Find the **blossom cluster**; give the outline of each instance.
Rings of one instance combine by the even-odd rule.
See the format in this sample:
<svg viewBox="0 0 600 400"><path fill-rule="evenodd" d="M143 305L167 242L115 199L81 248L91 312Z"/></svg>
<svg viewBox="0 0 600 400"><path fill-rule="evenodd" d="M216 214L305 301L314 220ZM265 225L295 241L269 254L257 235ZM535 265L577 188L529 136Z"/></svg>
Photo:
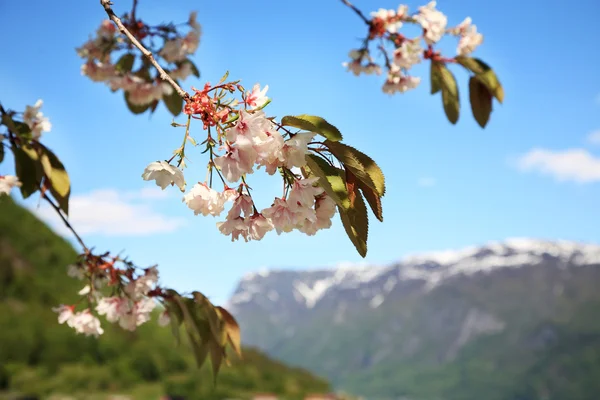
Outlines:
<svg viewBox="0 0 600 400"><path fill-rule="evenodd" d="M195 94L184 108L184 112L191 118L203 120L203 128L209 132L205 141L210 157L208 168L210 172L210 181L195 183L183 197L183 202L196 214L219 216L224 212L226 203L232 203L224 221L217 222L217 227L222 234L231 236L233 242L242 237L245 241L262 239L267 232L274 230L279 234L296 229L308 235L314 235L317 231L331 227L331 219L336 211L336 204L318 184L318 177L304 177L293 172L306 166L306 157L316 133L310 132L293 133L267 116L263 109L270 101L266 96L267 86L261 89L257 83L250 92L246 92L236 82L212 87L208 84L201 90L195 89ZM284 192L282 197L276 197L272 205L259 211L251 195L246 177L262 167L268 175L273 175L278 171L284 176ZM173 184L185 193L186 183L182 169L165 161L157 161L149 164L142 175L143 180L154 180L161 189ZM242 101L225 103L217 88L223 92L239 90L243 93ZM223 190L215 190L211 185L213 169L218 173L223 185ZM214 130L217 134L217 140L211 135ZM232 105L241 105L237 109Z"/></svg>
<svg viewBox="0 0 600 400"><path fill-rule="evenodd" d="M419 7L417 12L411 15L408 11L408 6L400 5L397 10L380 9L371 13L371 19L369 23L369 32L362 48L349 52L350 62L342 63L348 70L357 76L361 74L382 74L382 67L375 62L370 53L369 44L375 39L381 39L382 43L378 48L383 54L387 71L387 77L382 89L385 93L392 94L396 92L403 93L420 85L421 78L409 75L408 71L415 65L421 63L422 59L442 60L441 55L433 50L433 46L439 42L446 34L458 37L457 54L461 56L469 56L483 41L483 35L479 32L469 16L456 27L448 27L448 17L436 9L436 1L431 1L427 5ZM399 32L405 24L418 24L422 30L422 34L414 38L408 38ZM391 45L392 50L388 51L384 44Z"/></svg>
<svg viewBox="0 0 600 400"><path fill-rule="evenodd" d="M135 106L145 106L161 100L165 96L173 94L173 88L164 82L157 76L153 78L149 75L149 64L143 63L138 71L132 72L134 56L128 52L132 45L119 35L115 26L110 20L104 20L97 30L96 35L77 49L77 54L86 61L81 68L81 73L95 82L105 82L113 91L122 90L126 93L128 102ZM185 35L177 31L174 25L160 25L156 27L145 25L142 21L124 17L124 24L134 36L156 55L157 59L165 61L163 67L173 79L184 80L195 72L195 66L187 57L194 54L197 50L200 42L201 28L196 19L196 12L192 12L187 23L191 29ZM113 54L120 54L127 51L117 62L112 62ZM154 46L157 37L162 39L162 46L158 48Z"/></svg>
<svg viewBox="0 0 600 400"><path fill-rule="evenodd" d="M65 323L78 333L88 336L100 336L104 331L97 315L104 315L107 321L111 323L118 323L121 328L131 331L150 320L151 314L157 305L155 298L163 292L157 287L158 279L158 270L154 267L145 269L140 274L130 263L125 263L126 268L117 268L116 263L119 259L115 257L87 255L79 263L69 266L68 275L81 280L85 279L90 282L81 289L78 294L88 303L88 307L76 312L76 305L61 305L53 309L58 315L58 323ZM159 324L164 325L169 322L167 314L163 313L159 319ZM104 296L104 290L105 286L113 289L110 296Z"/></svg>
<svg viewBox="0 0 600 400"><path fill-rule="evenodd" d="M44 132L49 132L52 126L49 120L40 110L43 104L43 102L40 98L33 106L27 105L25 110L22 114L22 123L26 124L30 131L30 139L35 141L39 140ZM0 195L9 195L13 188L17 188L23 185L15 175L0 175ZM2 141L5 137L0 133L0 146L3 146Z"/></svg>

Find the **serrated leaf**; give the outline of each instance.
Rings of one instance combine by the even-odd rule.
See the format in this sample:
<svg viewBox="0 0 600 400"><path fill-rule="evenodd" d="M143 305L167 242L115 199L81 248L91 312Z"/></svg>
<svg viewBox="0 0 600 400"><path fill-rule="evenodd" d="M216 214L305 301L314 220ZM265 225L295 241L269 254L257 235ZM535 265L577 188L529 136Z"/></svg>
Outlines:
<svg viewBox="0 0 600 400"><path fill-rule="evenodd" d="M71 190L69 174L66 171L64 166L57 156L53 152L43 145L39 144L41 148L41 163L44 173L49 181L50 183L50 192L57 202L61 209L67 216L69 209L69 201Z"/></svg>
<svg viewBox="0 0 600 400"><path fill-rule="evenodd" d="M385 177L381 169L373 159L353 147L347 145L340 142L332 142L327 140L324 143L333 155L349 169L356 177L374 190L380 197L385 195Z"/></svg>
<svg viewBox="0 0 600 400"><path fill-rule="evenodd" d="M124 93L124 97L128 108L133 114L141 114L148 110L148 108L153 104L151 103L141 106L132 104L129 100L129 92L125 91Z"/></svg>
<svg viewBox="0 0 600 400"><path fill-rule="evenodd" d="M132 69L135 61L135 55L131 53L126 53L128 54L125 54L121 57L120 58L115 65L116 70L121 73L124 74L131 72Z"/></svg>
<svg viewBox="0 0 600 400"><path fill-rule="evenodd" d="M480 59L463 56L458 56L454 59L461 65L475 74L480 81L485 85L490 93L501 103L503 103L504 97L504 90L492 68Z"/></svg>
<svg viewBox="0 0 600 400"><path fill-rule="evenodd" d="M458 87L454 76L444 64L439 62L434 62L438 70L441 85L442 99L444 110L448 120L453 124L456 124L459 118L459 111L460 107Z"/></svg>
<svg viewBox="0 0 600 400"><path fill-rule="evenodd" d="M183 100L177 92L177 91L173 90L170 95L163 95L163 101L168 109L174 117L178 116L182 112L183 106Z"/></svg>
<svg viewBox="0 0 600 400"><path fill-rule="evenodd" d="M483 128L485 127L489 120L492 110L492 95L484 84L475 76L471 76L469 82L469 88L470 102L473 115L478 124Z"/></svg>
<svg viewBox="0 0 600 400"><path fill-rule="evenodd" d="M334 126L321 117L303 114L296 116L286 116L281 119L281 124L285 126L290 126L319 134L332 142L337 142L342 140L342 133Z"/></svg>
<svg viewBox="0 0 600 400"><path fill-rule="evenodd" d="M346 187L342 175L344 171L338 168L332 166L319 156L312 154L307 154L306 159L308 168L313 175L319 178L319 184L338 206L338 207L346 209L350 206Z"/></svg>
<svg viewBox="0 0 600 400"><path fill-rule="evenodd" d="M26 199L34 193L39 190L43 176L43 170L38 156L34 149L26 146L20 147L13 146L12 149L14 156L16 174L22 184L20 190L23 198Z"/></svg>
<svg viewBox="0 0 600 400"><path fill-rule="evenodd" d="M355 196L354 207L347 210L339 209L340 217L347 235L359 253L363 258L366 257L367 251L368 229L368 218L366 206L362 196L357 189Z"/></svg>
<svg viewBox="0 0 600 400"><path fill-rule="evenodd" d="M242 357L241 342L241 335L240 328L237 322L233 316L225 309L217 305L216 309L218 310L225 325L225 330L230 344L236 353L240 358Z"/></svg>
<svg viewBox="0 0 600 400"><path fill-rule="evenodd" d="M439 63L435 62L432 62L430 68L430 76L431 90L431 94L434 94L438 92L442 89L441 76L440 77Z"/></svg>
<svg viewBox="0 0 600 400"><path fill-rule="evenodd" d="M358 186L371 209L373 213L379 221L383 222L382 205L381 201L381 197L370 187L366 185L362 182L358 180Z"/></svg>

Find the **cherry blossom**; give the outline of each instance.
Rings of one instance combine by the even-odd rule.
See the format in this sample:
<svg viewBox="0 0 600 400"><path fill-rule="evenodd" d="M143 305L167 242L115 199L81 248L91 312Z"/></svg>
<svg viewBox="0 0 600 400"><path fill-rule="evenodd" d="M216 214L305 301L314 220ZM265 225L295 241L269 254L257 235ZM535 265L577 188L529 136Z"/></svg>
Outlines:
<svg viewBox="0 0 600 400"><path fill-rule="evenodd" d="M308 151L308 143L314 139L315 133L303 132L295 135L284 144L283 148L284 162L284 166L290 169L294 167L303 167L306 163L305 156Z"/></svg>
<svg viewBox="0 0 600 400"><path fill-rule="evenodd" d="M151 162L146 168L142 176L145 181L155 180L157 186L164 190L169 185L177 185L181 191L184 191L185 183L183 172L179 169L164 161Z"/></svg>
<svg viewBox="0 0 600 400"><path fill-rule="evenodd" d="M420 39L415 39L413 40L404 40L399 48L394 51L394 56L393 61L398 67L406 69L410 69L412 66L421 62L421 57L423 50L420 43Z"/></svg>
<svg viewBox="0 0 600 400"><path fill-rule="evenodd" d="M463 22L453 29L449 30L450 33L460 37L459 42L457 48L457 53L460 55L467 56L471 54L477 47L483 43L483 35L477 31L476 25L472 24L472 21L470 17L467 17Z"/></svg>
<svg viewBox="0 0 600 400"><path fill-rule="evenodd" d="M251 109L263 107L268 100L269 100L265 93L268 91L269 86L267 85L260 91L260 86L257 82L253 87L252 91L246 97L245 102Z"/></svg>
<svg viewBox="0 0 600 400"><path fill-rule="evenodd" d="M275 198L274 204L270 207L262 211L262 215L270 220L278 235L279 235L283 232L289 233L295 228L298 218L295 212L291 210L289 204L285 199Z"/></svg>
<svg viewBox="0 0 600 400"><path fill-rule="evenodd" d="M183 200L190 209L194 211L194 215L202 214L204 216L211 215L216 216L220 215L224 208L225 199L222 193L220 193L209 187L204 183L197 183L183 198Z"/></svg>
<svg viewBox="0 0 600 400"><path fill-rule="evenodd" d="M230 182L237 182L245 174L251 174L253 171L253 165L257 158L257 153L249 139L240 135L233 144L228 144L223 148L227 150L225 155L214 159L214 164L220 168L226 180Z"/></svg>
<svg viewBox="0 0 600 400"><path fill-rule="evenodd" d="M9 195L12 189L16 187L20 187L23 185L22 184L16 176L8 175L3 175L5 176L0 175L0 195ZM2 145L1 142L0 145Z"/></svg>
<svg viewBox="0 0 600 400"><path fill-rule="evenodd" d="M160 315L158 319L158 324L163 327L164 327L170 324L171 321L170 316L167 310L164 310Z"/></svg>
<svg viewBox="0 0 600 400"><path fill-rule="evenodd" d="M34 106L26 106L26 110L23 114L23 122L27 124L31 130L32 136L33 139L38 140L41 136L43 132L49 132L52 126L48 118L44 116L40 110L43 104L43 100L39 99Z"/></svg>
<svg viewBox="0 0 600 400"><path fill-rule="evenodd" d="M427 44L430 45L437 43L444 36L447 23L447 17L441 12L436 9L436 1L431 1L425 6L419 7L419 12L415 18L417 22L421 25L424 30L424 39Z"/></svg>
<svg viewBox="0 0 600 400"><path fill-rule="evenodd" d="M251 239L256 240L261 240L265 235L265 234L273 229L273 224L266 218L262 214L258 213L253 215L246 219L248 229L249 233Z"/></svg>
<svg viewBox="0 0 600 400"><path fill-rule="evenodd" d="M240 235L241 235L247 243L248 239L248 228L243 217L237 217L232 219L226 219L226 221L217 223L217 227L221 233L227 236L230 235L232 236L232 241L238 240Z"/></svg>
<svg viewBox="0 0 600 400"><path fill-rule="evenodd" d="M289 207L293 210L300 208L308 208L312 207L315 201L315 197L323 193L324 191L322 187L313 185L318 182L319 178L315 177L304 179L296 180L293 185L288 198Z"/></svg>

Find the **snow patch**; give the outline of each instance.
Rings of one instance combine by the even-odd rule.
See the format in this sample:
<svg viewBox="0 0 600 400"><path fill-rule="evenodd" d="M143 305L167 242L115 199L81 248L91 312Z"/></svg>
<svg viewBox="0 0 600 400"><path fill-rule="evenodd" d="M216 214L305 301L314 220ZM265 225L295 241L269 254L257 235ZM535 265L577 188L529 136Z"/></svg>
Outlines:
<svg viewBox="0 0 600 400"><path fill-rule="evenodd" d="M370 307L372 308L376 308L378 307L384 302L385 298L382 294L378 294L372 298L369 303Z"/></svg>

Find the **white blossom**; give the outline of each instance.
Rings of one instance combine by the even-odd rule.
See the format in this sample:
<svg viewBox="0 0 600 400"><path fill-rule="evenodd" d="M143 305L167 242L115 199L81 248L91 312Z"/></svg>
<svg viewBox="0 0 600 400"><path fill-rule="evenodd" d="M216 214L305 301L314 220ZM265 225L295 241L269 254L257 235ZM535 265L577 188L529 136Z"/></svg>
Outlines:
<svg viewBox="0 0 600 400"><path fill-rule="evenodd" d="M0 175L0 195L9 195L11 191L14 187L20 187L23 185L22 184L16 176L8 175L3 175L5 176Z"/></svg>
<svg viewBox="0 0 600 400"><path fill-rule="evenodd" d="M183 172L179 169L169 164L165 161L151 162L146 168L142 176L145 181L155 180L157 185L164 190L169 185L176 185L183 191L185 186L185 182Z"/></svg>

